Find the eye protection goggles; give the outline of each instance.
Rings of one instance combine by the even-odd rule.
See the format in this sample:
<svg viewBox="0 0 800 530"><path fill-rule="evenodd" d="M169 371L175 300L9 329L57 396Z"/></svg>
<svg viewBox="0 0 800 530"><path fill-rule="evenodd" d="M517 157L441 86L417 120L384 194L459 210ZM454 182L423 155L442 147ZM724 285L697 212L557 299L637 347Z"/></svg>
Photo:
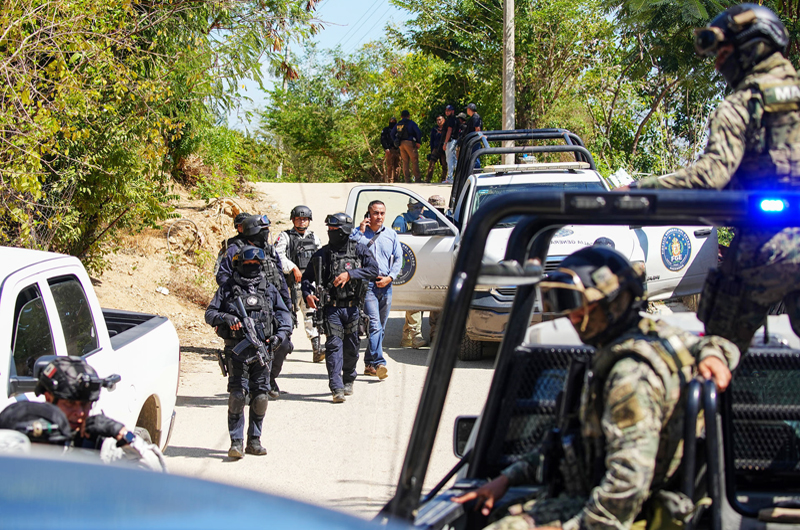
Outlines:
<svg viewBox="0 0 800 530"><path fill-rule="evenodd" d="M245 262L255 260L260 262L265 260L266 256L264 250L260 248L256 247L251 247L243 250L240 254L240 261Z"/></svg>
<svg viewBox="0 0 800 530"><path fill-rule="evenodd" d="M695 39L694 44L696 53L703 57L712 57L716 55L720 45L726 41L723 31L719 27L713 26L702 28L696 28L694 31Z"/></svg>
<svg viewBox="0 0 800 530"><path fill-rule="evenodd" d="M259 220L257 226L264 227L269 227L271 223L270 222L269 218L265 215L261 215L260 217L259 215Z"/></svg>
<svg viewBox="0 0 800 530"><path fill-rule="evenodd" d="M560 268L546 276L545 280L539 283L541 293L544 312L564 316L580 308L584 308L589 305L584 285L576 273L569 269Z"/></svg>

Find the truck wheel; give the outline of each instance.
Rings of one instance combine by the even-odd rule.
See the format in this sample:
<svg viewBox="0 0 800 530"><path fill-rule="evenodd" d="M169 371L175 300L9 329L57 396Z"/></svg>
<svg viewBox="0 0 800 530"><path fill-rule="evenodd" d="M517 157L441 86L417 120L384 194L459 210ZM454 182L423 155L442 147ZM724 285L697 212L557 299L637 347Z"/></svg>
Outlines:
<svg viewBox="0 0 800 530"><path fill-rule="evenodd" d="M474 361L482 359L483 355L483 347L482 342L474 340L465 335L462 341L458 355L458 359L464 361Z"/></svg>

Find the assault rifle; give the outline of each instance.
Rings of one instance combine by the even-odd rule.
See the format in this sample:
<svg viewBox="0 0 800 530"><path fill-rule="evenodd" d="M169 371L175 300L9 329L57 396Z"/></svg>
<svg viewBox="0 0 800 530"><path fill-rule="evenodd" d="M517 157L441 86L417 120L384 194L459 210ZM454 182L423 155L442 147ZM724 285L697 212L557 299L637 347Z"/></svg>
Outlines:
<svg viewBox="0 0 800 530"><path fill-rule="evenodd" d="M240 355L250 346L254 347L256 351L256 358L261 366L266 366L267 362L272 361L272 354L271 349L268 345L269 337L265 336L263 324L255 322L253 318L248 316L243 302L241 296L237 296L235 302L235 307L242 325L242 330L244 334L244 339L237 344L232 350L235 354ZM251 357L244 361L247 365L255 360Z"/></svg>
<svg viewBox="0 0 800 530"><path fill-rule="evenodd" d="M580 399L586 371L590 361L588 356L581 358L573 358L570 363L563 388L556 401L556 415L555 426L547 435L542 445L537 472L537 481L547 486L549 495L556 496L565 491L570 495L580 495L588 493L588 481L592 478L586 473L594 470L586 470L583 455L583 449L580 430L579 413Z"/></svg>
<svg viewBox="0 0 800 530"><path fill-rule="evenodd" d="M330 303L330 296L326 287L324 287L323 276L323 260L322 256L318 256L314 259L315 281L316 286L315 295L318 299L316 303L316 308L313 315L313 325L318 331L320 335L325 334L324 327L324 317L323 308Z"/></svg>

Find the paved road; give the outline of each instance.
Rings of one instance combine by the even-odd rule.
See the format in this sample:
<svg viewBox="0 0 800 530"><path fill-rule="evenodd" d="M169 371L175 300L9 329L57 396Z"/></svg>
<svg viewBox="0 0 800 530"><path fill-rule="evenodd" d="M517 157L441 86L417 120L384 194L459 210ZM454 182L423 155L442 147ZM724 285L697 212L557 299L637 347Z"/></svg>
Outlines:
<svg viewBox="0 0 800 530"><path fill-rule="evenodd" d="M355 393L342 404L332 404L324 364L311 363L310 343L301 330L294 333L295 351L287 360L279 384L288 394L269 404L262 441L270 453L264 457L249 456L238 462L230 461L226 455L229 442L226 427L227 393L212 350L198 350L204 361L188 365L179 390L176 427L167 454L170 471L283 495L369 518L389 500L396 486L427 369L428 349L416 350L398 348L404 313L392 312L384 347L390 376L384 381L360 375L354 386ZM460 414L478 414L486 397L492 373L492 359L474 363L459 363L453 378L425 484L426 489L432 487L457 461L452 452L452 430L455 417ZM279 205L284 215L296 204L308 204L316 214L312 228L324 235L323 215L343 210L351 184L260 184L260 189ZM432 185L411 186L425 197L435 193L449 197L449 187ZM359 372L363 371L363 361L359 361ZM424 330L427 337L427 318Z"/></svg>

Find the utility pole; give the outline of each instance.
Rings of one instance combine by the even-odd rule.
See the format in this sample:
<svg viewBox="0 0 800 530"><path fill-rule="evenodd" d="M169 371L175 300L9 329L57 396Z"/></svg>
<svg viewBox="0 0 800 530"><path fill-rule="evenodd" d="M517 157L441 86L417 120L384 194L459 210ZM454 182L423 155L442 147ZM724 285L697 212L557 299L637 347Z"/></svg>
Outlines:
<svg viewBox="0 0 800 530"><path fill-rule="evenodd" d="M288 76L284 71L282 88L285 94L288 87ZM282 177L283 168L283 164L282 159L277 169L277 180L280 180ZM284 65L288 64L289 52L289 46L287 41L284 56ZM282 138L278 138L278 147L281 152L281 157L283 157L283 145Z"/></svg>
<svg viewBox="0 0 800 530"><path fill-rule="evenodd" d="M515 130L515 5L514 0L503 0L503 62L502 83L503 87L502 108L502 129L507 130ZM505 154L503 164L514 164L514 154ZM503 147L514 147L514 141L503 141Z"/></svg>

